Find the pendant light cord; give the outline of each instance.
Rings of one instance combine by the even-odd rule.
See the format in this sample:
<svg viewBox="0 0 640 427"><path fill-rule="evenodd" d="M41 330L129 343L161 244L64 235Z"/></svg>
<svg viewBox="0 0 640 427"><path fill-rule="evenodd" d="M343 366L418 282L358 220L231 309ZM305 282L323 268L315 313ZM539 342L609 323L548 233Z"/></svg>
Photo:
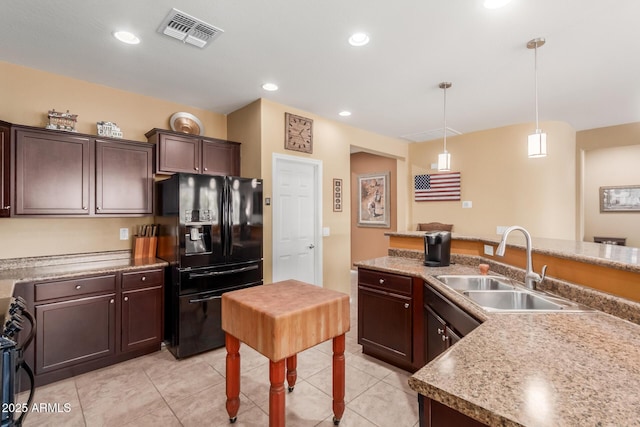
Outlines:
<svg viewBox="0 0 640 427"><path fill-rule="evenodd" d="M445 83L444 90L444 145L443 143L444 149L444 153L447 153L446 144L447 129L446 118L447 117L446 112L446 94L447 88Z"/></svg>
<svg viewBox="0 0 640 427"><path fill-rule="evenodd" d="M538 92L537 59L537 44L534 50L534 71L535 85L534 83L535 91L535 104L536 124L536 133L540 133L538 111Z"/></svg>

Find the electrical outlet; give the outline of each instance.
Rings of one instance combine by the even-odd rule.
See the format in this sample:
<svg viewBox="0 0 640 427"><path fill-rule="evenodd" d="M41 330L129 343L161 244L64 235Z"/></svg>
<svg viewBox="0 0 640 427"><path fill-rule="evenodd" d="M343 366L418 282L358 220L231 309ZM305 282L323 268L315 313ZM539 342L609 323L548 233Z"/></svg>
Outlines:
<svg viewBox="0 0 640 427"><path fill-rule="evenodd" d="M487 255L492 256L494 255L494 251L493 246L484 244L484 254Z"/></svg>
<svg viewBox="0 0 640 427"><path fill-rule="evenodd" d="M330 236L330 228L328 227L323 227L322 231L322 235L325 236L323 237Z"/></svg>
<svg viewBox="0 0 640 427"><path fill-rule="evenodd" d="M496 230L496 234L503 235L506 230L509 227L507 226L497 226Z"/></svg>
<svg viewBox="0 0 640 427"><path fill-rule="evenodd" d="M129 232L128 228L120 228L119 232L120 240L128 240L129 238Z"/></svg>
<svg viewBox="0 0 640 427"><path fill-rule="evenodd" d="M462 208L472 208L472 201L463 201L462 204Z"/></svg>

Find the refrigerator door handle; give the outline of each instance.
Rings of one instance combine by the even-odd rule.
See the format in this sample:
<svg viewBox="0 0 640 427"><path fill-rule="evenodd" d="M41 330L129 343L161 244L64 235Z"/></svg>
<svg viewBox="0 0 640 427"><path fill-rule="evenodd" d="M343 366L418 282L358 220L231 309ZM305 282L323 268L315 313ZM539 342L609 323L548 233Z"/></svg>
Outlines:
<svg viewBox="0 0 640 427"><path fill-rule="evenodd" d="M221 271L216 271L205 273L195 273L189 274L189 279L195 278L208 277L219 276L244 272L259 269L258 265L254 265L240 268Z"/></svg>
<svg viewBox="0 0 640 427"><path fill-rule="evenodd" d="M222 224L221 228L222 240L222 248L223 256L226 257L227 255L227 250L228 230L228 220L229 216L228 209L228 195L227 193L228 189L228 185L226 179L222 182L224 183L222 193L222 203L221 207L222 215Z"/></svg>
<svg viewBox="0 0 640 427"><path fill-rule="evenodd" d="M228 227L227 252L228 256L231 256L233 252L233 196L231 192L231 185L229 185L227 189L228 199L228 207L229 211L228 216Z"/></svg>
<svg viewBox="0 0 640 427"><path fill-rule="evenodd" d="M191 304L196 303L209 301L222 298L222 296L211 296L211 297L196 299L190 299L189 302Z"/></svg>

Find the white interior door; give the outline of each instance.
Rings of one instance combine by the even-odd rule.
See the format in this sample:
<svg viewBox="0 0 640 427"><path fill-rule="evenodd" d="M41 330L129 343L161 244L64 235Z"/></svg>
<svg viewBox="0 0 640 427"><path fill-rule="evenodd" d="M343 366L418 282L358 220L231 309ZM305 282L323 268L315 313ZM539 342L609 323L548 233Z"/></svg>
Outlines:
<svg viewBox="0 0 640 427"><path fill-rule="evenodd" d="M282 155L273 154L273 282L291 279L322 286L321 203L321 169L322 165L320 161Z"/></svg>

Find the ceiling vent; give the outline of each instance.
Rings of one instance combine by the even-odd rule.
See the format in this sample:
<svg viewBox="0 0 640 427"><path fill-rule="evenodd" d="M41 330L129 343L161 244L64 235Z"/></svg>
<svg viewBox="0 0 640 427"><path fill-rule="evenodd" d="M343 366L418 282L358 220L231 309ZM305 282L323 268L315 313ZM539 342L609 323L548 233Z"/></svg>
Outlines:
<svg viewBox="0 0 640 427"><path fill-rule="evenodd" d="M437 129L415 133L401 136L400 138L408 140L412 142L421 142L433 140L438 139L442 139L444 136L444 128ZM462 133L451 128L447 127L447 136L461 135Z"/></svg>
<svg viewBox="0 0 640 427"><path fill-rule="evenodd" d="M158 28L158 32L171 37L200 48L204 48L213 40L224 32L222 29L215 27L174 8L173 8Z"/></svg>

